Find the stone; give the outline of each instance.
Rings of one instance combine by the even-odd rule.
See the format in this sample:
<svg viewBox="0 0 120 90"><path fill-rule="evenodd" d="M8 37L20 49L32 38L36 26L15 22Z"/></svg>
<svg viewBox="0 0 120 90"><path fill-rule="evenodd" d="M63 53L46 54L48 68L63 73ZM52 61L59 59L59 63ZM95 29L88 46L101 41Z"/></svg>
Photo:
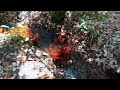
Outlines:
<svg viewBox="0 0 120 90"><path fill-rule="evenodd" d="M41 79L50 78L52 79L56 77L54 75L51 68L51 70L48 69L48 68L44 63L37 61L27 61L22 65L20 66L20 70L18 74L20 79L39 79L37 78Z"/></svg>
<svg viewBox="0 0 120 90"><path fill-rule="evenodd" d="M35 53L36 56L40 57L42 54L42 52L41 51L37 49Z"/></svg>

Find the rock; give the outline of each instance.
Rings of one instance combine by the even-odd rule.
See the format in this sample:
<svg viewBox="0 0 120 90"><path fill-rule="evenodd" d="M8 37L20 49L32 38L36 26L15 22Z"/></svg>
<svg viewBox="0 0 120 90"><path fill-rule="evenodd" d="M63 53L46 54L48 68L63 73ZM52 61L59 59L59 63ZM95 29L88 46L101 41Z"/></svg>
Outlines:
<svg viewBox="0 0 120 90"><path fill-rule="evenodd" d="M50 78L52 79L55 78L53 72L50 71L44 64L45 63L33 61L28 61L24 63L25 64L21 66L20 69L19 73L17 74L19 74L19 78L22 79L39 79L37 78L41 79Z"/></svg>
<svg viewBox="0 0 120 90"><path fill-rule="evenodd" d="M9 29L9 27L5 25L0 25L0 28L5 28Z"/></svg>
<svg viewBox="0 0 120 90"><path fill-rule="evenodd" d="M29 48L30 52L37 51L33 53L29 53L29 55L26 61L21 64L19 70L18 75L19 77L17 78L22 79L53 79L55 78L54 73L56 69L56 68L53 62L52 63L52 58L50 58L48 54L37 48L32 48L33 49L35 50L31 50L31 48L30 49Z"/></svg>
<svg viewBox="0 0 120 90"><path fill-rule="evenodd" d="M80 74L72 70L68 69L66 70L64 70L66 80L67 79L81 79L81 78Z"/></svg>
<svg viewBox="0 0 120 90"><path fill-rule="evenodd" d="M42 53L40 50L36 50L35 55L39 57L43 54Z"/></svg>
<svg viewBox="0 0 120 90"><path fill-rule="evenodd" d="M12 70L13 72L16 71L17 68L15 67L14 66Z"/></svg>
<svg viewBox="0 0 120 90"><path fill-rule="evenodd" d="M117 73L120 73L120 66L117 70Z"/></svg>

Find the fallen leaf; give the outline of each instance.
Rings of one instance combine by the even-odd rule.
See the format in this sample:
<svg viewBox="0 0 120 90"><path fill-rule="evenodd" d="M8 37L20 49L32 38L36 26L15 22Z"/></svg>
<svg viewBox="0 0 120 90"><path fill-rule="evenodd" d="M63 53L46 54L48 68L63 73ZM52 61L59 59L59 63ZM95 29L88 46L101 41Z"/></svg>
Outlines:
<svg viewBox="0 0 120 90"><path fill-rule="evenodd" d="M3 65L5 66L9 66L10 65L9 61L5 61L7 60L3 61Z"/></svg>
<svg viewBox="0 0 120 90"><path fill-rule="evenodd" d="M0 33L3 33L7 31L7 29L5 28L0 28Z"/></svg>
<svg viewBox="0 0 120 90"><path fill-rule="evenodd" d="M23 62L26 61L28 57L27 56L23 56L20 54L19 53L17 57L18 59L19 60Z"/></svg>
<svg viewBox="0 0 120 90"><path fill-rule="evenodd" d="M42 78L47 79L52 79L52 77L50 77L50 75L46 73L46 74L43 75Z"/></svg>
<svg viewBox="0 0 120 90"><path fill-rule="evenodd" d="M11 72L7 72L4 74L4 78L2 79L6 79L10 78L11 74Z"/></svg>
<svg viewBox="0 0 120 90"><path fill-rule="evenodd" d="M59 59L59 57L61 54L61 49L60 48L50 47L47 49L46 49L50 54L55 62L57 59Z"/></svg>
<svg viewBox="0 0 120 90"><path fill-rule="evenodd" d="M48 65L49 68L54 68L54 65L50 63Z"/></svg>
<svg viewBox="0 0 120 90"><path fill-rule="evenodd" d="M92 44L92 48L91 46L90 49L91 51L95 51L97 47L96 42L93 46Z"/></svg>
<svg viewBox="0 0 120 90"><path fill-rule="evenodd" d="M0 28L0 33L3 33L4 32L3 28Z"/></svg>
<svg viewBox="0 0 120 90"><path fill-rule="evenodd" d="M20 54L18 54L17 57L19 60L22 60L22 55Z"/></svg>

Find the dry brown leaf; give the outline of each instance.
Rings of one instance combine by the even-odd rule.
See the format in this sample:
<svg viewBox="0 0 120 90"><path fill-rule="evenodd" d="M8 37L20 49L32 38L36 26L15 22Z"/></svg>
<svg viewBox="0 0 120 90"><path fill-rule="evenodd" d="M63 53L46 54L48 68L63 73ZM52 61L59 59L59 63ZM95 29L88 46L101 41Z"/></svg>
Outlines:
<svg viewBox="0 0 120 90"><path fill-rule="evenodd" d="M95 42L94 46L93 44L91 48L90 46L90 50L92 51L95 51L97 47Z"/></svg>
<svg viewBox="0 0 120 90"><path fill-rule="evenodd" d="M22 55L20 54L18 54L17 57L19 60L22 60Z"/></svg>
<svg viewBox="0 0 120 90"><path fill-rule="evenodd" d="M10 77L12 73L11 72L7 72L4 74L4 78L2 79L6 79L10 78Z"/></svg>
<svg viewBox="0 0 120 90"><path fill-rule="evenodd" d="M48 74L44 74L44 75L37 78L38 79L53 79L51 78L50 78Z"/></svg>
<svg viewBox="0 0 120 90"><path fill-rule="evenodd" d="M3 33L7 31L8 30L4 28L0 28L0 33Z"/></svg>
<svg viewBox="0 0 120 90"><path fill-rule="evenodd" d="M45 79L52 79L48 74L44 74L43 77Z"/></svg>
<svg viewBox="0 0 120 90"><path fill-rule="evenodd" d="M19 60L23 62L27 60L27 56L23 56L20 54L19 53L17 57L18 59Z"/></svg>
<svg viewBox="0 0 120 90"><path fill-rule="evenodd" d="M3 33L4 31L1 27L0 29L0 33Z"/></svg>
<svg viewBox="0 0 120 90"><path fill-rule="evenodd" d="M54 68L54 65L50 63L48 65L49 68Z"/></svg>
<svg viewBox="0 0 120 90"><path fill-rule="evenodd" d="M5 60L4 62L3 60L3 65L5 66L9 66L10 64L10 62Z"/></svg>

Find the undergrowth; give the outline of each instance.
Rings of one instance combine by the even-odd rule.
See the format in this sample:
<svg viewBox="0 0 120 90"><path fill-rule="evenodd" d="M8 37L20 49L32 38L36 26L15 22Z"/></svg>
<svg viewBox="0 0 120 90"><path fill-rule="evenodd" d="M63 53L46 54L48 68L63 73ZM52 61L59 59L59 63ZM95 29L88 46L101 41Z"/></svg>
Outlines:
<svg viewBox="0 0 120 90"><path fill-rule="evenodd" d="M54 55L52 55L56 61L56 57L58 60L58 55L60 58L60 55L64 56L66 60L67 60L70 55L66 56L71 52L73 43L70 41L72 41L72 37L74 31L73 27L76 26L77 26L77 32L81 33L85 31L87 32L87 37L89 44L89 46L93 45L94 43L100 35L100 31L98 29L97 30L93 24L93 26L91 25L90 24L91 21L96 19L97 21L102 20L106 17L100 13L98 12L100 11L71 11L71 19L69 20L66 19L65 15L65 11L57 11L55 12L51 11L47 16L47 13L42 16L47 20L41 20L40 17L35 19L35 22L38 23L36 20L36 19L40 19L41 22L39 23L47 24L41 21L49 22L48 25L49 27L50 25L52 26L50 23L52 23L57 24L54 26L60 25L61 27L61 29L57 32L59 33L56 39L57 39L57 44L59 47L61 43L63 45L61 45L63 48L59 50L59 48L56 49L52 48L53 49L49 48L51 53ZM22 28L14 26L15 27L10 30L11 38L11 42L15 44L13 45L21 46L25 44L31 44L35 43L36 40L39 39L39 35L31 32L30 28L28 28L28 26L24 25L26 26L20 27ZM16 21L13 21L17 19L17 15L13 20L13 15L9 12L5 12L8 14L8 13L11 15L9 19L8 16L9 15L5 16L8 18L6 21L5 22L1 21L3 24L7 22L11 22L11 21L15 22ZM51 22L49 20L49 19L48 15L51 15ZM2 16L1 14L0 20L2 20L4 13ZM64 51L64 52L66 51L67 54L66 54L62 52ZM78 33L74 33L74 34L78 35ZM57 56L55 52L59 52L57 54ZM58 44L58 42L60 42L59 45ZM34 24L33 22L31 25ZM81 36L78 37L82 37L82 34ZM69 42L69 43L67 42L68 40ZM52 50L54 52L51 52ZM57 31L57 26L56 29ZM46 19L45 17L46 15ZM48 20L47 18L48 16ZM70 47L67 47L68 46ZM56 50L58 51L55 51ZM61 61L61 58L60 59Z"/></svg>
<svg viewBox="0 0 120 90"><path fill-rule="evenodd" d="M88 31L88 38L90 46L94 43L94 41L98 40L97 39L100 35L100 30L96 28L94 27L96 26L90 25L90 22L93 20L101 21L106 19L105 18L108 16L105 14L101 13L98 11L74 11L73 13L73 17L72 15L73 21L74 19L77 23L78 21L78 31L80 32L84 31Z"/></svg>

